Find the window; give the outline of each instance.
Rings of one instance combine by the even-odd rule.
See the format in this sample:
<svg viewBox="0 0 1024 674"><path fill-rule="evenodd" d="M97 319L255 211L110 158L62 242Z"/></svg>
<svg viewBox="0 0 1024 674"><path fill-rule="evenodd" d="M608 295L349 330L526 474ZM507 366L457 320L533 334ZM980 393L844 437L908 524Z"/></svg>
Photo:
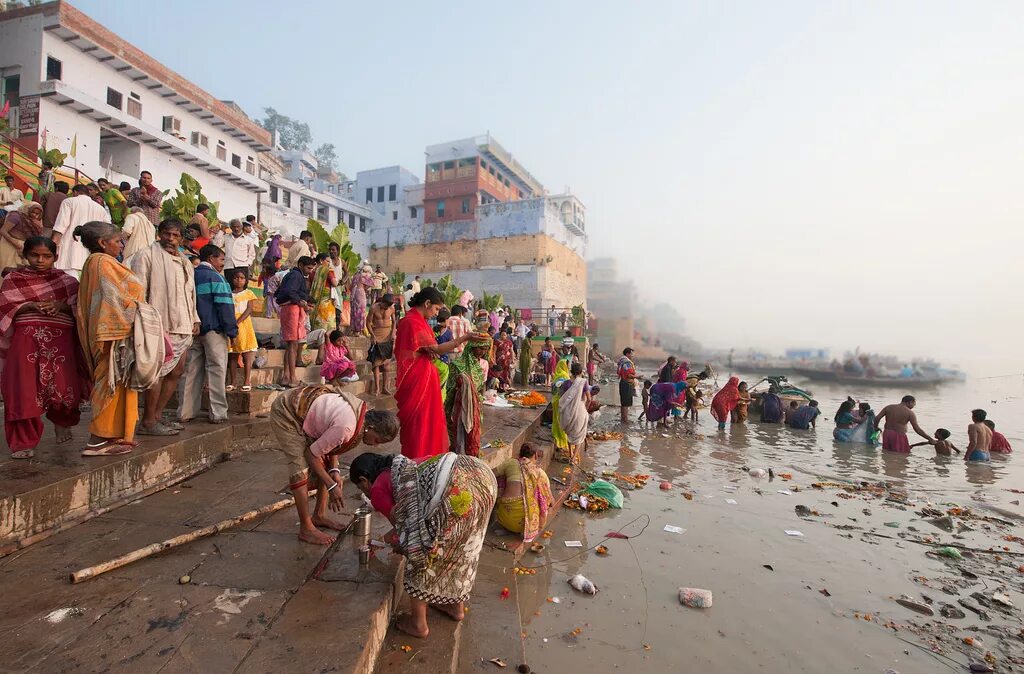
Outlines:
<svg viewBox="0 0 1024 674"><path fill-rule="evenodd" d="M208 137L200 132L191 132L191 145L198 147L202 147L208 150Z"/></svg>
<svg viewBox="0 0 1024 674"><path fill-rule="evenodd" d="M291 193L286 190L282 190L282 202L284 206L290 208L291 206Z"/></svg>
<svg viewBox="0 0 1024 674"><path fill-rule="evenodd" d="M329 219L328 205L318 202L317 201L316 210L316 219L322 222L327 223Z"/></svg>
<svg viewBox="0 0 1024 674"><path fill-rule="evenodd" d="M470 211L470 198L463 198L461 205L461 212L464 214L468 214Z"/></svg>
<svg viewBox="0 0 1024 674"><path fill-rule="evenodd" d="M397 221L398 219L398 211L396 210L392 212L393 217L393 221Z"/></svg>
<svg viewBox="0 0 1024 674"><path fill-rule="evenodd" d="M348 216L348 224L349 228L354 230L355 228L355 215L350 213Z"/></svg>
<svg viewBox="0 0 1024 674"><path fill-rule="evenodd" d="M487 169L488 167L487 163L485 161L481 159L480 162L480 168L483 169Z"/></svg>
<svg viewBox="0 0 1024 674"><path fill-rule="evenodd" d="M410 215L410 219L411 218L415 219L417 216L417 207L413 206L409 206Z"/></svg>
<svg viewBox="0 0 1024 674"><path fill-rule="evenodd" d="M361 232L365 232L366 230L366 221L364 217L360 217L359 220L359 231Z"/></svg>
<svg viewBox="0 0 1024 674"><path fill-rule="evenodd" d="M107 89L107 104L119 110L122 110L123 100L123 94L109 87Z"/></svg>
<svg viewBox="0 0 1024 674"><path fill-rule="evenodd" d="M495 175L495 171L493 165L489 165L488 168L489 173L493 176Z"/></svg>
<svg viewBox="0 0 1024 674"><path fill-rule="evenodd" d="M370 188L366 188L366 194L365 203L372 203L373 201L373 187L368 187Z"/></svg>
<svg viewBox="0 0 1024 674"><path fill-rule="evenodd" d="M231 164L237 168L241 168L241 156L236 154L232 154Z"/></svg>
<svg viewBox="0 0 1024 674"><path fill-rule="evenodd" d="M226 146L224 141L218 141L216 148L216 157L221 160L226 161L227 157L226 150Z"/></svg>
<svg viewBox="0 0 1024 674"><path fill-rule="evenodd" d="M246 172L252 175L256 175L256 164L254 158L248 155L246 163Z"/></svg>
<svg viewBox="0 0 1024 674"><path fill-rule="evenodd" d="M436 214L438 218L443 218L445 214L445 201L442 199L437 201L436 208Z"/></svg>
<svg viewBox="0 0 1024 674"><path fill-rule="evenodd" d="M127 114L137 119L141 119L142 113L142 105L140 96L136 93L130 92L126 108Z"/></svg>
<svg viewBox="0 0 1024 674"><path fill-rule="evenodd" d="M397 185L390 185L388 188L388 200L394 202L397 198Z"/></svg>
<svg viewBox="0 0 1024 674"><path fill-rule="evenodd" d="M384 190L385 190L384 186L379 186L377 189L377 201L381 203L385 202L384 201Z"/></svg>
<svg viewBox="0 0 1024 674"><path fill-rule="evenodd" d="M453 161L445 161L443 165L444 169L451 169L455 168L455 162Z"/></svg>
<svg viewBox="0 0 1024 674"><path fill-rule="evenodd" d="M345 216L344 211L339 209L337 212L336 221L336 225L343 225L345 222Z"/></svg>
<svg viewBox="0 0 1024 674"><path fill-rule="evenodd" d="M314 212L312 199L305 197L300 196L300 204L299 209L301 214L309 217L313 217Z"/></svg>
<svg viewBox="0 0 1024 674"><path fill-rule="evenodd" d="M269 191L269 198L272 203L278 203L278 188L275 186L270 186Z"/></svg>
<svg viewBox="0 0 1024 674"><path fill-rule="evenodd" d="M46 80L62 80L62 62L50 56L47 57L46 72Z"/></svg>

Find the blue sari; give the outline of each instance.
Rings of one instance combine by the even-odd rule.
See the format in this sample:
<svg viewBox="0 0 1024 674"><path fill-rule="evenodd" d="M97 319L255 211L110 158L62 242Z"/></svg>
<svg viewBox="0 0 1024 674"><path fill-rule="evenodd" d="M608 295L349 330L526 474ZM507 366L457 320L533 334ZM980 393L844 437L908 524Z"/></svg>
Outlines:
<svg viewBox="0 0 1024 674"><path fill-rule="evenodd" d="M868 411L862 421L856 426L849 428L835 428L833 432L833 436L836 441L843 442L861 443L877 445L877 433L874 427L874 411ZM853 415L840 415L837 421L839 423L848 423L854 420Z"/></svg>

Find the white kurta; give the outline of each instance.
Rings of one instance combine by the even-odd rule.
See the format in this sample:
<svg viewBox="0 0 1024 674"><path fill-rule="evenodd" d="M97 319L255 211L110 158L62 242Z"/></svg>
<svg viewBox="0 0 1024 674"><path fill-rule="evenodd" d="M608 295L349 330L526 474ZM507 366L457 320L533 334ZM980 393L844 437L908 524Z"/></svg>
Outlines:
<svg viewBox="0 0 1024 674"><path fill-rule="evenodd" d="M109 212L86 195L79 195L63 200L54 224L54 232L61 235L55 267L68 272L75 272L74 276L78 277L89 254L80 241L74 240L72 234L77 227L93 221L111 222Z"/></svg>

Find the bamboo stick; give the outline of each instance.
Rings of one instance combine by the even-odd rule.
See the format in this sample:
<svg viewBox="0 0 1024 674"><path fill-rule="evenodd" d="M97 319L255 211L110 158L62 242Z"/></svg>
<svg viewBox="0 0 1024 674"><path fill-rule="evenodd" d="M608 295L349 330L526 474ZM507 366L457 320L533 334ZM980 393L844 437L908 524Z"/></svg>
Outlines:
<svg viewBox="0 0 1024 674"><path fill-rule="evenodd" d="M289 497L276 502L221 521L203 528L143 547L111 560L92 566L84 568L70 574L69 580L73 585L160 552L197 540L250 520L255 519L293 505L295 500Z"/></svg>

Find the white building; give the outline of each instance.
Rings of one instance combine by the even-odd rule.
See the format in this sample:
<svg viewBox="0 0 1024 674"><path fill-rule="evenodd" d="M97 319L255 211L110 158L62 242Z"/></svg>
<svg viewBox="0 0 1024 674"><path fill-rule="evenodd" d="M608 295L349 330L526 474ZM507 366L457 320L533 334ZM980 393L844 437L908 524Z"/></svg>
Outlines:
<svg viewBox="0 0 1024 674"><path fill-rule="evenodd" d="M35 6L13 9L0 13L0 74L4 96L12 105L11 120L17 142L33 150L42 144L68 153L74 142L78 155L65 161L93 179L107 177L114 182L127 181L136 186L140 170L151 171L156 187L173 192L183 171L200 181L205 196L219 203L219 217L224 220L256 213L259 194L267 189L258 176L258 155L270 149L270 134L249 118L236 105L218 99L156 61L62 0Z"/></svg>
<svg viewBox="0 0 1024 674"><path fill-rule="evenodd" d="M260 222L269 229L279 231L286 241L296 237L306 228L309 219L317 220L329 234L340 224L348 227L348 239L355 250L365 257L369 254L370 231L375 220L382 218L378 212L348 197L347 184L319 174L317 159L308 152L276 150L272 158L265 155L260 167L260 175L268 184L267 192L260 197Z"/></svg>

